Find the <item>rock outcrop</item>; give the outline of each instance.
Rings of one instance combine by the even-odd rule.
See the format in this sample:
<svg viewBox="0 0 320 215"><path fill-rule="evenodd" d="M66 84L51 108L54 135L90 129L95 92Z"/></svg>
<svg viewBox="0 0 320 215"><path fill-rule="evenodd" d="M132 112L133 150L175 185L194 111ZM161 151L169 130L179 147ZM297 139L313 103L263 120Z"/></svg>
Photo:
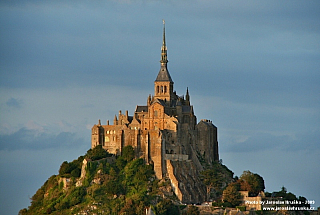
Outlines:
<svg viewBox="0 0 320 215"><path fill-rule="evenodd" d="M192 203L200 203L205 201L206 193L206 188L200 180L199 177L199 173L195 165L191 160L184 161L174 160L176 161L170 160L166 160L166 164L169 178L174 191L179 200L183 203L189 204Z"/></svg>

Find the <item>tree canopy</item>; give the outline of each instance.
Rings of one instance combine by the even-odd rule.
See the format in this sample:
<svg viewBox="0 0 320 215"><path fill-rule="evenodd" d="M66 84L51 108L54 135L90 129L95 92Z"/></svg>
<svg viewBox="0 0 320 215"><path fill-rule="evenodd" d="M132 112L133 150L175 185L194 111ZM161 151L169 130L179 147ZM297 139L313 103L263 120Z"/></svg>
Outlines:
<svg viewBox="0 0 320 215"><path fill-rule="evenodd" d="M264 180L261 176L255 173L253 173L248 170L246 172L245 170L241 176L240 175L239 181L240 185L240 189L244 191L249 191L249 195L252 196L256 196L258 195L260 191L264 191L265 187Z"/></svg>

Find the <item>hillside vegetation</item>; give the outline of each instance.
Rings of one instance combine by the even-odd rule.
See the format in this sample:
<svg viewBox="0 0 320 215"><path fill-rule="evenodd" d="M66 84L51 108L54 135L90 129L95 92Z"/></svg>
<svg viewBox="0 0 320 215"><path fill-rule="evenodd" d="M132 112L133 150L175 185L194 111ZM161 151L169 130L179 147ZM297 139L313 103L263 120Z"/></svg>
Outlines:
<svg viewBox="0 0 320 215"><path fill-rule="evenodd" d="M145 209L153 204L153 210L160 214L178 214L179 209L173 202L175 198L171 189L169 182L157 180L153 170L153 166L145 164L143 159L134 159L134 152L132 146L127 146L123 151L123 155L116 158L108 153L100 147L89 150L85 156L81 156L70 163L66 161L61 164L58 175L51 176L37 192L32 196L29 208L20 210L19 214L94 214L145 214ZM89 160L85 169L85 176L82 175L81 170L84 159ZM170 198L163 198L164 193Z"/></svg>
<svg viewBox="0 0 320 215"><path fill-rule="evenodd" d="M141 215L146 214L146 210L151 208L155 215L173 215L177 214L194 215L200 214L199 208L191 205L187 206L180 203L174 193L169 179L158 180L155 175L152 165L147 165L143 159L135 157L134 149L130 146L126 146L122 152L122 156L115 156L110 154L99 146L92 149L88 150L86 154L71 162L66 161L61 164L58 175L51 176L35 194L31 198L31 205L19 211L19 215L29 215L46 214L61 215L112 214ZM265 189L264 179L259 175L245 170L240 177L233 177L233 172L220 162L215 162L210 165L206 164L200 176L201 181L207 188L207 199L213 202L211 212L206 211L206 214L213 214L214 208L238 207L242 203L240 191L248 191L249 196L255 196ZM300 196L298 198L283 187L280 192L265 193L266 198L273 198L285 200L306 202L306 198ZM310 207L310 203L304 205ZM246 208L242 204L241 208Z"/></svg>

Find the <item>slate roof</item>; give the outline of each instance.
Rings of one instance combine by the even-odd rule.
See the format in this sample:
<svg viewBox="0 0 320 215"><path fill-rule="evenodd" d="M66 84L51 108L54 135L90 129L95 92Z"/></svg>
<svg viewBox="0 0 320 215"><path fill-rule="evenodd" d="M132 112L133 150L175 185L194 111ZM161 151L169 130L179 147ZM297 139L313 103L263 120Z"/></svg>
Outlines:
<svg viewBox="0 0 320 215"><path fill-rule="evenodd" d="M154 103L158 103L163 106L166 106L166 103L161 99L156 99L151 103L153 104Z"/></svg>
<svg viewBox="0 0 320 215"><path fill-rule="evenodd" d="M155 81L168 81L173 83L172 79L166 67L167 66L161 66L160 70L157 77Z"/></svg>
<svg viewBox="0 0 320 215"><path fill-rule="evenodd" d="M135 112L148 112L148 106L137 106Z"/></svg>

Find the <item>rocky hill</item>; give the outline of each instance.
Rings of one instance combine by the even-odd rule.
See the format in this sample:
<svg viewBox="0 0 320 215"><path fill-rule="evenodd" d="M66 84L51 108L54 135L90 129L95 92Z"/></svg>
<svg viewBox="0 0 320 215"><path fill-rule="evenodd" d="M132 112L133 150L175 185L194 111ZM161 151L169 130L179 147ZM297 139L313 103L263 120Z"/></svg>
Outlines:
<svg viewBox="0 0 320 215"><path fill-rule="evenodd" d="M66 161L61 164L58 175L52 175L32 197L30 206L20 210L19 215L52 214L56 215L123 214L129 215L140 214L172 215L177 214L194 215L198 214L237 213L237 209L229 209L237 207L242 210L246 210L247 205L243 203L245 198L249 200L259 198L264 201L287 200L291 202L289 206L300 207L311 207L305 197L297 197L282 187L280 192L263 193L265 187L263 178L257 174L246 171L239 177L233 177L233 172L220 162L206 163L199 157L203 170L199 171L192 162L186 162L167 160L167 164L170 168L167 176L160 180L156 176L152 165L147 165L142 158L135 158L135 151L130 145L124 148L121 156L113 156L99 146L89 150L86 154L71 162ZM202 205L196 206L183 204L179 199L180 192L189 193L184 198L197 199ZM310 213L307 211L299 211L295 214ZM247 197L241 196L244 190ZM271 214L283 213L282 210ZM248 214L249 210L239 214ZM183 198L185 203L189 200ZM288 206L284 201L283 206ZM210 205L206 201L212 201Z"/></svg>
<svg viewBox="0 0 320 215"><path fill-rule="evenodd" d="M186 211L186 206L179 201L174 191L175 187L173 188L168 176L160 181L155 177L153 166L145 164L144 159L135 159L133 147L125 147L122 156L116 157L108 153L100 147L89 150L86 154L71 162L66 161L61 164L58 175L51 176L37 192L31 197L31 205L27 208L20 210L19 214L145 214L147 208L157 214L181 214L183 210ZM176 161L169 161L179 180L183 182L185 177L190 177L194 178L193 183L180 183L179 186L187 192L192 192L189 190L197 190L199 201L205 201L207 197L208 193L204 180L196 175L196 170L194 166ZM225 187L233 178L230 170L228 174L221 173L224 177L219 189Z"/></svg>

